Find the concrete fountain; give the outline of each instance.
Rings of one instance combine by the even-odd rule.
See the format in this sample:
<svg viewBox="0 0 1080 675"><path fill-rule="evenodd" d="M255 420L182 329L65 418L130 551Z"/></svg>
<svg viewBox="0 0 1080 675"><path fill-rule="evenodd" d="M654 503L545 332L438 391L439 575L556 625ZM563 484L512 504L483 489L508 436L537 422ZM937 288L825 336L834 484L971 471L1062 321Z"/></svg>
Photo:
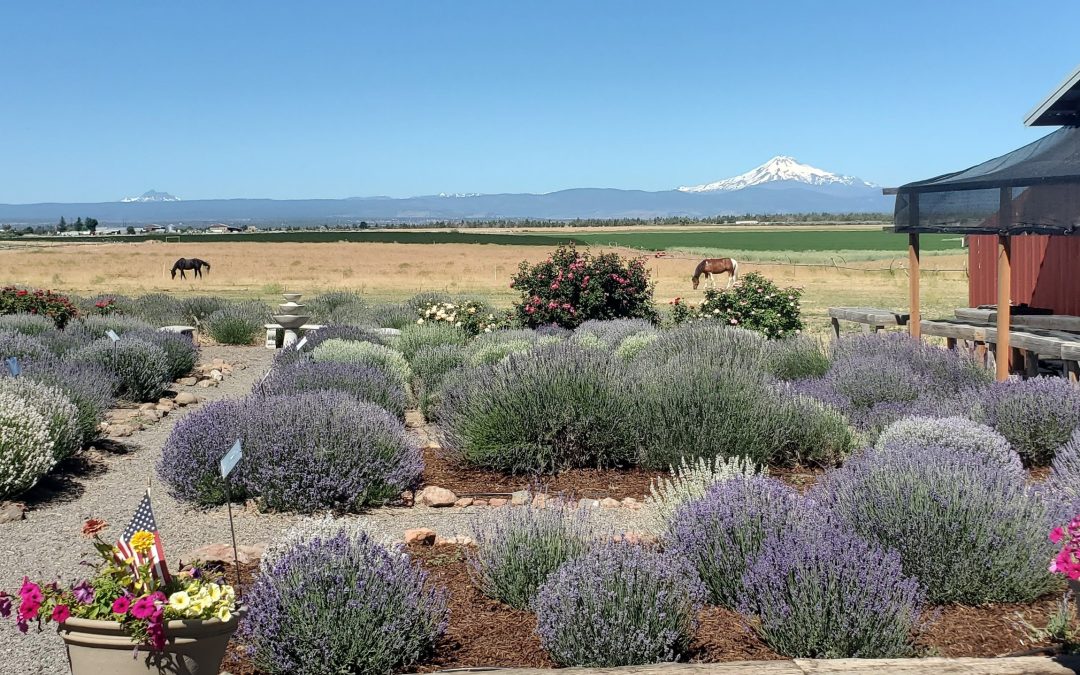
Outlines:
<svg viewBox="0 0 1080 675"><path fill-rule="evenodd" d="M303 312L305 305L297 303L303 295L296 293L282 294L286 301L278 306L280 314L273 315L273 319L284 329L284 335L282 341L282 347L287 347L297 342L299 338L299 330L311 317Z"/></svg>

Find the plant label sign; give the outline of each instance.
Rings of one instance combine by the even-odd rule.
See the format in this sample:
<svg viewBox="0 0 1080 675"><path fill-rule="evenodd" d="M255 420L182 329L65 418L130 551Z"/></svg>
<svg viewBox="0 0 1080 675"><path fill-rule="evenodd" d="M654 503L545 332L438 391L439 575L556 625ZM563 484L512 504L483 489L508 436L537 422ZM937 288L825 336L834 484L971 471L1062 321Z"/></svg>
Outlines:
<svg viewBox="0 0 1080 675"><path fill-rule="evenodd" d="M21 372L21 367L17 357L8 357L5 361L7 369L13 377L18 377Z"/></svg>
<svg viewBox="0 0 1080 675"><path fill-rule="evenodd" d="M106 331L106 336L110 338L114 344L120 339L117 333L111 329Z"/></svg>
<svg viewBox="0 0 1080 675"><path fill-rule="evenodd" d="M306 336L301 339L295 344L295 350L299 352L307 343L308 339Z"/></svg>
<svg viewBox="0 0 1080 675"><path fill-rule="evenodd" d="M226 479L242 457L241 441L237 439L228 452L224 455L220 461L220 469L222 477Z"/></svg>

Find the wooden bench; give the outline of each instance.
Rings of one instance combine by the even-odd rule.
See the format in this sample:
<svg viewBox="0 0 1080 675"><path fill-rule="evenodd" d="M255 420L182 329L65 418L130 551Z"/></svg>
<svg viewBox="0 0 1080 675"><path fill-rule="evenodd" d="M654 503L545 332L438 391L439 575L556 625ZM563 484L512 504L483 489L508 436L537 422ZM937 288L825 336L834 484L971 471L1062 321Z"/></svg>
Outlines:
<svg viewBox="0 0 1080 675"><path fill-rule="evenodd" d="M900 313L885 309L852 307L835 307L828 310L835 336L840 337L840 320L862 324L864 332L875 332L889 326L903 326L907 324L910 317L908 313Z"/></svg>
<svg viewBox="0 0 1080 675"><path fill-rule="evenodd" d="M1063 331L1042 330L1027 327L1009 331L1009 342L1012 349L1014 362L1023 364L1025 376L1037 376L1039 358L1061 360L1071 381L1080 381L1080 336ZM976 354L984 358L992 351L997 342L997 326L950 320L924 320L919 323L923 335L944 337L949 348L956 348L958 340L964 340L973 343Z"/></svg>
<svg viewBox="0 0 1080 675"><path fill-rule="evenodd" d="M1010 314L1010 325L1019 327L1043 330L1053 330L1080 333L1080 317L1071 315L1042 314ZM997 310L990 309L968 308L957 308L954 313L957 319L970 323L996 324L997 318Z"/></svg>

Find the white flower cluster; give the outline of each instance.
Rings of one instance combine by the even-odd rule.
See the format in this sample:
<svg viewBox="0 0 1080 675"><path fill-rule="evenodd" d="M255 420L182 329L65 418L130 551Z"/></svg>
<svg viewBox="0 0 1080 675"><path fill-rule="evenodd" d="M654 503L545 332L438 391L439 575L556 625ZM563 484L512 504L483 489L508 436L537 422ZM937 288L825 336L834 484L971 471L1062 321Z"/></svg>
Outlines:
<svg viewBox="0 0 1080 675"><path fill-rule="evenodd" d="M0 499L15 495L31 487L52 468L55 462L53 444L49 436L47 420L31 403L11 393L0 391Z"/></svg>
<svg viewBox="0 0 1080 675"><path fill-rule="evenodd" d="M691 464L684 459L678 467L671 467L671 477L653 481L650 486L650 495L645 499L644 512L646 521L655 533L664 533L669 520L679 506L690 500L703 496L712 485L731 478L761 475L764 471L747 458L738 456L729 458L716 457L711 459L699 458Z"/></svg>
<svg viewBox="0 0 1080 675"><path fill-rule="evenodd" d="M232 617L236 609L235 589L230 585L194 580L182 590L172 593L168 599L168 618L191 619L205 619L216 618L223 622L228 622Z"/></svg>
<svg viewBox="0 0 1080 675"><path fill-rule="evenodd" d="M462 328L476 327L475 332L491 333L494 328L496 319L494 313L487 313L486 318L478 318L477 314L482 316L487 310L483 303L476 301L466 301L460 304L449 302L443 302L433 303L426 307L419 310L420 317L416 322L419 326L428 323L446 323Z"/></svg>
<svg viewBox="0 0 1080 675"><path fill-rule="evenodd" d="M53 445L54 461L58 462L70 456L82 447L83 438L79 425L78 410L65 393L59 389L37 381L22 377L16 378L0 378L0 392L11 394L25 401L44 417L49 437Z"/></svg>

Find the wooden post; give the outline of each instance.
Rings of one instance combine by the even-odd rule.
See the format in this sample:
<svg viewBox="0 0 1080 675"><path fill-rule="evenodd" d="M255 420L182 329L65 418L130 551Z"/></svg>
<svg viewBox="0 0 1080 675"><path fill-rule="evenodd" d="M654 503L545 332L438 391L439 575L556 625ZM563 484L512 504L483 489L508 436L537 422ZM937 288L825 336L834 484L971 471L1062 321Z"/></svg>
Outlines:
<svg viewBox="0 0 1080 675"><path fill-rule="evenodd" d="M909 331L911 336L915 338L921 338L920 281L920 242L918 233L911 233L909 237Z"/></svg>
<svg viewBox="0 0 1080 675"><path fill-rule="evenodd" d="M1011 238L1007 231L1011 224L1012 206L1012 189L1004 186L1001 190L998 224L1000 233L998 237L997 294L997 313L996 378L999 381L1007 379L1010 372L1010 359L1011 355L1010 340L1011 290Z"/></svg>

